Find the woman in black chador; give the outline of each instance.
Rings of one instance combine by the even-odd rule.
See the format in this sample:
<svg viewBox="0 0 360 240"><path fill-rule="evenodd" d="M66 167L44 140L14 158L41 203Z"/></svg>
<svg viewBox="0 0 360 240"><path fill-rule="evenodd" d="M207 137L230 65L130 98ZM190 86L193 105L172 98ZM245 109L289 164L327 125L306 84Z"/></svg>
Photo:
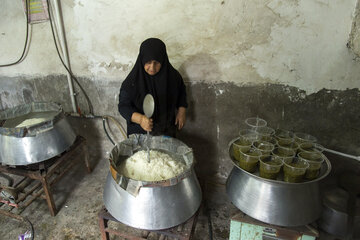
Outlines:
<svg viewBox="0 0 360 240"><path fill-rule="evenodd" d="M181 76L177 70L170 64L167 54L165 45L160 39L154 38L149 38L142 43L140 47L140 51L135 64L133 68L123 83L120 90L118 109L120 113L127 121L127 135L138 133L144 134L147 130L153 135L165 135L175 137L176 127L180 130L185 125L187 104L186 97L186 90ZM155 103L154 113L150 119L145 116L143 110L143 101L146 94L150 93L153 96Z"/></svg>

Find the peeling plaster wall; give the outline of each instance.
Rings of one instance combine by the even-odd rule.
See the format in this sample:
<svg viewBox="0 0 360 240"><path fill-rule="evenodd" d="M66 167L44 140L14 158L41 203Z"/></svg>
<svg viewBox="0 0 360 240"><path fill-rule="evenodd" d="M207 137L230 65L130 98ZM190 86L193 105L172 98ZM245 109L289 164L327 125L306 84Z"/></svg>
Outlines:
<svg viewBox="0 0 360 240"><path fill-rule="evenodd" d="M355 12L360 10L356 0L325 0L305 1L295 0L279 1L271 0L263 1L227 0L169 1L63 0L61 2L72 69L89 96L94 106L95 114L115 116L124 126L126 124L117 111L118 92L122 82L135 63L140 43L148 37L159 37L165 41L171 63L180 71L186 83L189 97L188 124L178 137L194 148L199 160L198 170L203 174L218 174L224 178L231 168L226 151L228 142L234 138L247 116L262 116L274 127L283 127L290 130L307 132L316 136L325 146L353 154L360 154L359 146L354 139L359 139L360 127L359 104L360 62L355 59L355 53L347 48L350 32L359 31L359 24L353 25ZM56 53L49 23L45 22L31 25L31 41L29 51L24 61L15 66L0 69L0 110L31 101L52 101L61 103L66 111L72 110L65 72ZM21 55L25 34L25 19L20 0L2 0L0 11L0 64L14 61ZM102 133L101 123L88 124L85 120L78 119L74 125L79 133L89 137L92 147L108 141ZM88 111L84 96L79 92L77 99L82 110ZM89 135L89 125L100 134ZM354 44L358 44L358 39L352 38Z"/></svg>
<svg viewBox="0 0 360 240"><path fill-rule="evenodd" d="M359 87L358 77L360 73L359 62L353 62L353 53L346 48L352 24L357 0L279 1L272 0L264 1L215 0L207 1L124 1L108 0L94 1L74 0L61 1L73 72L77 75L101 81L108 79L123 80L135 62L139 45L145 38L154 36L162 39L166 42L171 61L190 81L231 82L237 84L278 83L298 87L312 93L324 88L340 90ZM44 76L64 73L54 48L49 22L32 25L32 39L28 56L23 63L14 67L0 69L0 76ZM0 12L2 19L0 24L1 36L0 41L1 51L0 62L5 63L19 56L24 41L24 15L19 1L3 0Z"/></svg>
<svg viewBox="0 0 360 240"><path fill-rule="evenodd" d="M355 13L354 21L353 22L349 40L348 45L354 52L357 56L358 59L360 56L360 1L358 1L357 7Z"/></svg>

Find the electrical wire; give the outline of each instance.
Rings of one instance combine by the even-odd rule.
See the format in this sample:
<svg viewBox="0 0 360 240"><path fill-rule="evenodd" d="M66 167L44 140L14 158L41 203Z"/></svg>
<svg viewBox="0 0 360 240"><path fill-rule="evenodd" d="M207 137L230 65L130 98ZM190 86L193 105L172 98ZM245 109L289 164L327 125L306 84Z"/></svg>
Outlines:
<svg viewBox="0 0 360 240"><path fill-rule="evenodd" d="M29 1L31 0L25 0L26 2L26 33L26 37L24 47L21 55L19 59L16 61L12 63L0 65L0 67L6 67L18 64L19 63L22 61L23 61L25 54L27 51L28 42L29 36Z"/></svg>
<svg viewBox="0 0 360 240"><path fill-rule="evenodd" d="M32 224L28 218L24 217L23 219L29 224L31 231L30 229L31 233L31 240L35 239L34 238L34 228Z"/></svg>
<svg viewBox="0 0 360 240"><path fill-rule="evenodd" d="M125 140L127 137L127 135L123 127L115 118L111 116L106 115L102 117L105 118L112 120L115 124L116 124L124 138Z"/></svg>
<svg viewBox="0 0 360 240"><path fill-rule="evenodd" d="M118 128L125 140L127 137L127 136L126 132L120 122L119 122L113 117L108 115L100 116L96 115L88 116L84 115L80 116L76 116L71 113L64 113L69 116L76 117L92 119L102 119L103 123L103 128L108 138L112 143L114 145L116 145L113 140L110 136L106 128L105 122L107 122L108 127L110 128L109 122L105 120L112 120Z"/></svg>
<svg viewBox="0 0 360 240"><path fill-rule="evenodd" d="M89 109L89 113L92 115L94 114L93 111L93 107L91 102L88 96L83 88L77 79L73 74L71 70L68 68L64 62L60 53L58 45L56 40L54 28L53 23L54 25L51 15L50 6L51 8L50 2L51 1L47 0L48 8L48 12L50 23L51 28L54 41L57 53L60 59L62 64L67 71L70 75L71 77L77 84L83 93L85 97L88 104Z"/></svg>
<svg viewBox="0 0 360 240"><path fill-rule="evenodd" d="M106 129L105 124L106 119L105 118L101 119L103 120L103 127L106 134L109 139L114 146L115 144L113 140L112 140L108 133Z"/></svg>
<svg viewBox="0 0 360 240"><path fill-rule="evenodd" d="M127 137L127 135L123 127L115 118L111 116L105 115L106 116L102 116L103 122L103 127L106 134L109 139L113 144L114 145L116 145L109 135L106 129L105 124L105 120L109 120L109 119L113 121L120 131L125 140ZM108 125L110 124L107 121ZM95 116L98 117L100 116Z"/></svg>

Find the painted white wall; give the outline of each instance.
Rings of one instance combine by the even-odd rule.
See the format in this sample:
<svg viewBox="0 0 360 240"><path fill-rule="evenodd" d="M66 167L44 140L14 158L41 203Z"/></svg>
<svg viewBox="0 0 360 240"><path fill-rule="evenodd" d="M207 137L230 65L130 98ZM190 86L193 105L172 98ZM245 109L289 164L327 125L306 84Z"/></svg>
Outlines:
<svg viewBox="0 0 360 240"><path fill-rule="evenodd" d="M278 83L298 87L311 93L323 88L332 89L360 88L360 62L354 60L354 54L346 47L351 29L357 0L207 0L158 1L139 0L135 1L115 0L61 0L73 73L78 76L87 77L96 81L124 80L136 60L140 43L148 37L159 37L167 44L168 54L172 63L188 81L224 82L232 82L239 84ZM12 67L0 68L0 76L20 76L31 77L66 73L57 56L51 34L49 22L32 24L32 35L30 48L27 57L22 63ZM2 0L0 11L0 64L14 61L21 53L25 36L25 17L20 0Z"/></svg>

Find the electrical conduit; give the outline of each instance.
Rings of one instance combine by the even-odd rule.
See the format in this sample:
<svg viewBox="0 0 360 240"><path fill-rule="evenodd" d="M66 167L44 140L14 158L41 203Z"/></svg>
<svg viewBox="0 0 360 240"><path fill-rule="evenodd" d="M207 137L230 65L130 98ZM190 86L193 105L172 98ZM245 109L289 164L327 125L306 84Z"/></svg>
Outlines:
<svg viewBox="0 0 360 240"><path fill-rule="evenodd" d="M62 51L64 58L65 63L68 69L70 69L70 66L68 52L65 36L63 20L62 15L60 11L60 5L59 0L54 0L54 8L56 20L58 26L59 40L61 45ZM73 83L70 73L67 70L67 76L70 93L70 95L73 111L75 114L77 111L77 106L74 92Z"/></svg>

